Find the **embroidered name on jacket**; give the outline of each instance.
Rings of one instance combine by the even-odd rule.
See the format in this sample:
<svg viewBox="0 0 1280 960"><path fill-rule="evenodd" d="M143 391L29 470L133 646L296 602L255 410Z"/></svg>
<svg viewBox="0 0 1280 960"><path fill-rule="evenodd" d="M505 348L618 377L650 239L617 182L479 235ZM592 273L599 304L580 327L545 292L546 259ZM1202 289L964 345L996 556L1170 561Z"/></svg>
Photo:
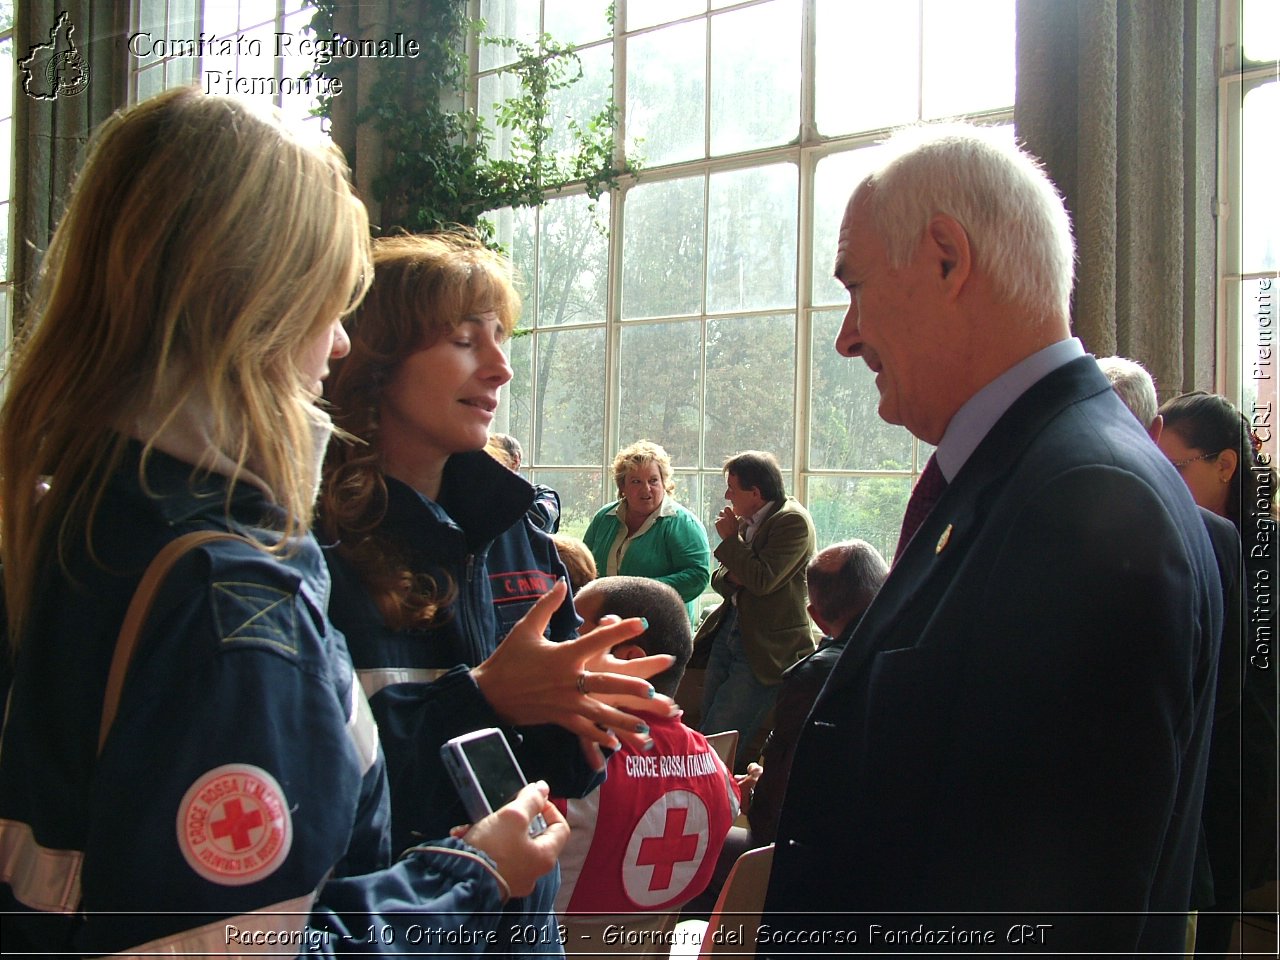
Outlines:
<svg viewBox="0 0 1280 960"><path fill-rule="evenodd" d="M500 604L525 601L535 601L553 587L555 582L551 575L541 570L532 570L511 571L489 575L494 604Z"/></svg>

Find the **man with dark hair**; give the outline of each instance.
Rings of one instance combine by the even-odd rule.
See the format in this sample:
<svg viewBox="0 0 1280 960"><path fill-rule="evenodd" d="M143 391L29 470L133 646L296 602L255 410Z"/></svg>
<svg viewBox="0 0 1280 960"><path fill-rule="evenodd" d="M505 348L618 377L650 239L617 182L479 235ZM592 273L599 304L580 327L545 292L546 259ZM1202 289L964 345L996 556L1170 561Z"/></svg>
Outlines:
<svg viewBox="0 0 1280 960"><path fill-rule="evenodd" d="M816 652L795 664L784 673L774 710L774 725L762 753L763 770L748 808L751 847L774 842L778 816L786 790L796 741L808 713L854 628L877 594L888 572L888 564L875 548L863 540L847 540L826 547L815 556L807 568L810 616L824 635Z"/></svg>
<svg viewBox="0 0 1280 960"><path fill-rule="evenodd" d="M732 476L741 489L755 488L766 502L781 501L785 499L785 489L780 467L773 454L762 451L745 451L727 459L722 468L727 478ZM731 499L727 494L725 499Z"/></svg>
<svg viewBox="0 0 1280 960"><path fill-rule="evenodd" d="M646 655L666 654L672 657L672 665L665 671L648 679L659 694L674 695L690 659L692 644L687 613L678 617L668 600L675 589L652 578L632 576L613 576L590 581L574 596L575 608L584 621L579 633L586 634L601 624L602 617L611 616L621 619L642 618L649 624L642 635L610 651L612 656L626 660Z"/></svg>
<svg viewBox="0 0 1280 960"><path fill-rule="evenodd" d="M888 568L884 559L875 548L864 540L846 540L831 545L819 552L809 564L807 574L810 601L808 609L811 617L828 638L837 637L856 621L871 603L887 575Z"/></svg>
<svg viewBox="0 0 1280 960"><path fill-rule="evenodd" d="M781 813L762 926L770 935L758 955L812 951L821 934L858 925L869 950L1003 951L1032 941L1043 954L1181 954L1200 822L1223 600L1213 551L1187 487L1123 405L1069 326L1074 244L1064 200L1036 162L1001 130L961 124L927 124L901 131L882 147L845 208L834 269L851 300L835 346L843 356L861 359L875 378L880 416L935 448L909 501L896 560L879 594L854 630L802 728Z"/></svg>
<svg viewBox="0 0 1280 960"><path fill-rule="evenodd" d="M653 749L638 752L625 744L609 758L605 784L582 800L557 801L571 827L571 837L560 858L562 883L556 904L558 913L624 914L639 911L672 911L706 888L727 833L739 810L739 791L733 777L702 735L684 725L679 718L637 712L649 726ZM649 578L614 575L589 582L574 599L586 633L607 618L643 617L647 622L645 633L610 650L612 657L627 660L653 654L671 655L672 667L650 679L657 692L674 694L691 654L690 624L682 599L671 586ZM575 924L619 922L617 915L595 919L571 918Z"/></svg>
<svg viewBox="0 0 1280 960"><path fill-rule="evenodd" d="M806 611L805 567L815 550L816 536L810 515L798 501L786 496L779 465L771 453L748 450L728 459L724 467L729 505L720 511L714 526L722 541L713 553L719 564L710 584L724 599L701 624L694 642L695 657L707 664L699 729L706 733L739 730L735 769L742 773L754 757L753 738L773 705L784 670L814 649L814 640Z"/></svg>

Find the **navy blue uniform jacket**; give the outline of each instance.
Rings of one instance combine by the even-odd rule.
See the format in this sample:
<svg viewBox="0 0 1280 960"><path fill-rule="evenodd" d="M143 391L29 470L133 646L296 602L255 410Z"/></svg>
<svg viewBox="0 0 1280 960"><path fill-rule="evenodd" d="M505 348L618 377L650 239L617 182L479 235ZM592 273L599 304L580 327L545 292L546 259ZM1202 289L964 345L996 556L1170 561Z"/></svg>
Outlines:
<svg viewBox="0 0 1280 960"><path fill-rule="evenodd" d="M1182 480L1113 393L1090 356L1052 371L1014 403L965 463L911 543L854 633L802 730L784 803L766 906L764 955L815 948L813 943L779 943L807 927L855 928L860 942L840 949L894 950L885 930L990 929L996 939L985 950L1023 950L1006 938L1014 924L1050 923L1041 951L1182 951L1185 916L1159 913L1186 909L1199 824L1222 612L1221 587L1206 531ZM865 911L862 917L820 918L812 911ZM979 945L948 946L944 932L941 950L978 950ZM955 916L968 911L1004 914Z"/></svg>
<svg viewBox="0 0 1280 960"><path fill-rule="evenodd" d="M468 670L490 656L515 623L558 578L568 578L550 537L525 519L535 494L529 483L481 451L453 455L446 465L439 502L434 502L389 476L385 525L407 548L414 568L456 588L456 598L439 621L421 629L389 629L354 568L335 548L325 548L333 583L330 616L347 637L353 661L372 708L387 759L392 796L393 847L399 851L469 820L440 758L440 746L449 738L485 727L503 727L529 780L546 779L558 796L582 796L601 781L584 759L576 736L557 726L508 728L481 694ZM550 640L574 637L581 622L567 597L549 624Z"/></svg>
<svg viewBox="0 0 1280 960"><path fill-rule="evenodd" d="M271 541L280 519L259 488L208 475L155 450L146 464L146 493L139 477L140 444L133 443L105 488L94 526L95 559L88 555L82 530L68 536L65 568L47 562L8 696L0 759L0 942L6 952L78 955L118 952L203 956L266 952L305 956L400 953L408 941L427 953L482 953L499 928L501 895L488 857L455 839L436 840L396 858L392 855L388 781L376 729L356 682L344 639L324 616L330 581L319 548L308 534L278 558L238 541L217 541L186 553L160 588L123 686L120 707L100 757L96 750L107 673L125 611L147 564L171 539L196 529L232 529ZM434 943L422 937L424 929L442 931Z"/></svg>

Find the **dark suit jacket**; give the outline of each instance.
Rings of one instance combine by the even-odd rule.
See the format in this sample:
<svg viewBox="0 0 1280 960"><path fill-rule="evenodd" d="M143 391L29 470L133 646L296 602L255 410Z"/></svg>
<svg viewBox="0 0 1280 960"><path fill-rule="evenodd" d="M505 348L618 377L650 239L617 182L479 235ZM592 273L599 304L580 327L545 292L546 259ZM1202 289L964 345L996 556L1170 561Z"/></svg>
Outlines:
<svg viewBox="0 0 1280 960"><path fill-rule="evenodd" d="M1012 405L964 465L900 559L847 645L802 731L780 820L765 921L777 928L824 922L778 911L868 911L879 917L845 918L836 926L860 926L867 946L870 921L895 930L948 924L994 930L989 950L1021 950L1006 937L1015 924L1052 923L1041 951L1182 950L1186 917L1151 914L1186 909L1196 846L1213 701L1214 657L1222 623L1222 593L1205 528L1182 481L1110 389L1092 357L1083 357L1044 377ZM1000 916L927 916L929 912L1002 912ZM801 948L770 944L765 954ZM921 916L885 916L885 911L913 911Z"/></svg>
<svg viewBox="0 0 1280 960"><path fill-rule="evenodd" d="M761 762L764 769L751 797L747 813L751 832L751 847L766 845L775 841L779 813L784 799L796 743L804 722L855 626L856 620L838 638L824 637L814 653L797 662L784 673L773 711L773 727L762 749Z"/></svg>
<svg viewBox="0 0 1280 960"><path fill-rule="evenodd" d="M721 541L713 553L719 563L710 585L726 600L709 613L695 635L693 666L705 666L715 636L723 622L729 600L736 593L743 648L754 674L762 683L779 684L783 671L814 650L816 637L807 612L806 566L815 552L816 536L812 520L802 504L790 496L759 525L749 544L738 533ZM739 588L728 580L730 573L742 584Z"/></svg>
<svg viewBox="0 0 1280 960"><path fill-rule="evenodd" d="M1202 509L1201 515L1208 530L1223 581L1225 614L1203 814L1209 870L1204 871L1213 887L1207 894L1201 884L1200 899L1192 902L1203 909L1238 911L1245 892L1275 877L1276 839L1275 831L1277 754L1275 669L1260 669L1253 657L1254 635L1244 629L1255 604L1244 592L1244 585L1268 584L1271 578L1257 579L1259 557L1244 558L1237 528L1229 521Z"/></svg>
<svg viewBox="0 0 1280 960"><path fill-rule="evenodd" d="M1240 714L1243 671L1242 666L1240 573L1243 561L1239 534L1232 522L1200 507L1200 513L1211 542L1223 587L1224 605L1224 629L1220 647L1213 725L1202 816L1205 838L1203 856L1199 857L1192 895L1192 907L1239 910L1241 895L1240 851L1241 847L1241 737Z"/></svg>

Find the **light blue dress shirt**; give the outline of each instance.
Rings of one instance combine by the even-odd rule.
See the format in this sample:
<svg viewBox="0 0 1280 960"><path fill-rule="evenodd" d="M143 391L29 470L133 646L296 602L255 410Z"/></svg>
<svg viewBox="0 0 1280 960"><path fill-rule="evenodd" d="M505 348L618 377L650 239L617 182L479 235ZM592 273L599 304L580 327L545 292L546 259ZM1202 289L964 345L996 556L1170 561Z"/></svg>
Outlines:
<svg viewBox="0 0 1280 960"><path fill-rule="evenodd" d="M994 425L1027 390L1050 373L1085 354L1083 346L1078 338L1069 338L1057 342L1027 357L982 388L959 409L948 425L934 455L945 479L950 483Z"/></svg>

